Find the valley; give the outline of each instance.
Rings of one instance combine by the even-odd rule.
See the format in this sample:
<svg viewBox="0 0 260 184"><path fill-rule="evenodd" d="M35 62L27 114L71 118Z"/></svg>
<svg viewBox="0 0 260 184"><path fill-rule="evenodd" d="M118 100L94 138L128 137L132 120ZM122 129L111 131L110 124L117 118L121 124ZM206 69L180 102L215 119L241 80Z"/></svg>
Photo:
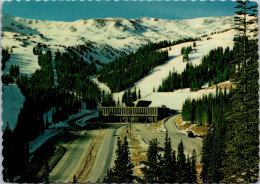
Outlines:
<svg viewBox="0 0 260 184"><path fill-rule="evenodd" d="M112 182L125 183L170 183L178 182L199 183L216 181L208 179L214 174L223 176L219 173L224 164L224 154L229 143L226 136L232 135L233 124L229 124L232 111L236 112L233 106L234 99L239 97L234 89L242 87L236 82L245 78L233 79L237 70L249 72L253 68L243 69L243 64L233 64L240 61L241 37L237 37L234 16L222 17L207 17L179 20L171 20L155 18L138 18L134 19L112 18L81 19L73 22L48 21L22 18L4 14L2 18L2 104L4 159L4 172L5 180L15 182L72 183L108 183ZM257 60L255 39L246 42L251 49L247 65L251 66ZM250 80L248 89L252 90L257 89ZM99 107L108 107L106 116ZM251 93L242 98L251 99ZM116 117L120 109L120 118ZM163 109L163 115L157 112ZM252 72L252 77L259 76ZM242 72L242 77L247 75ZM12 162L6 162L12 158Z"/></svg>
<svg viewBox="0 0 260 184"><path fill-rule="evenodd" d="M61 146L66 149L65 153L57 164L50 173L50 181L56 183L61 181L68 182L87 182L94 183L98 181L102 182L104 179L106 171L114 165L113 161L117 158L115 153L117 137L121 137L126 134L130 140L130 134L131 134L139 135L142 149L147 149L150 141L154 138L158 138L159 146L162 147L165 139L165 132L150 130L145 124L135 123L131 123L131 133L129 127L129 123L118 123L94 122L84 126L70 131L64 135L64 138L57 140L53 146L59 147ZM201 154L202 138L190 138L184 133L178 130L176 126L176 119L181 115L176 115L169 118L165 119L163 123L172 141L173 149L177 150L178 143L182 140L185 147L185 154L192 154L192 150L195 149L198 154L197 158L199 162L201 158ZM67 143L68 136L72 137ZM135 164L136 169L141 166ZM125 133L127 127L129 132ZM131 152L135 151L133 148ZM132 147L130 142L130 147Z"/></svg>
<svg viewBox="0 0 260 184"><path fill-rule="evenodd" d="M190 27L190 34L180 32L178 28L175 34L167 32L169 27L176 28L171 25L179 25L180 21L146 19L128 20L119 19L89 20L82 20L71 23L55 23L55 27L49 27L54 22L29 20L11 17L6 15L3 19L5 23L3 35L3 47L12 48L11 56L3 72L8 73L12 65L18 65L22 75L30 76L42 67L39 63L37 55L33 55L33 51L40 48L44 54L50 49L51 57L51 65L54 79L52 86L63 86L67 89L72 88L65 76L60 76L62 72L74 72L68 68L64 70L62 60L68 55L73 54L77 61L80 57L81 62L94 63L100 71L104 64L110 62L117 57L123 56L131 51L136 51L138 47L146 43L155 42L165 39L169 40L191 36L196 38L196 49L189 53L190 63L195 66L201 64L202 57L216 47L233 47L234 30L230 28L233 24L230 17L222 18L203 18L194 20L205 27L198 29L186 19L183 23ZM157 138L160 147L163 147L166 133L149 129L145 124L132 123L132 129L129 131L129 124L97 122L90 119L99 117L95 110L89 111L87 101L85 106L79 111L76 119L63 122L53 124L51 130L45 130L46 138L37 137L38 146L31 145L30 151L34 151L52 137L69 128L69 131L56 141L49 145L56 150L62 147L65 151L61 157L55 154L59 159L50 172L48 177L50 182L100 182L104 180L107 170L113 166L116 158L116 147L117 137L123 138L123 135L128 135L129 141L131 132L137 136L141 146L140 149L147 150L152 139ZM141 98L133 103L143 100L151 101L151 107L158 107L165 106L176 111L180 111L185 100L189 98L197 98L207 94L214 94L217 90L204 88L194 92L187 88L169 92L156 92L163 80L172 72L182 73L188 64L182 60L181 48L193 45L194 41L181 41L172 46L160 47L159 51L167 52L169 59L156 66L141 79L136 82L130 87L120 92L114 92L104 83L99 80L99 74L90 75L90 79L99 89L107 94L111 93L111 99L120 104L123 104L123 96L126 91L140 90ZM202 142L201 138L190 138L184 133L177 130L175 123L179 115L167 118L163 123L172 141L173 149L177 151L178 145L182 139L185 149L185 155L191 155L194 148L197 153L197 160L201 161L201 154ZM76 25L89 25L92 21L92 29L86 28L94 32L99 25L110 27L111 32L123 35L129 34L123 43L116 34L106 35L107 40L93 40L93 38L101 38L98 32L96 36L77 39L73 42L78 35L82 35L83 28L76 28ZM53 121L55 108L46 113L44 123ZM160 37L151 31L155 29L156 24L158 29L162 29L159 25L164 25L168 28L159 32L165 37ZM63 37L52 35L52 29L61 29ZM16 29L13 33L8 26L14 29L14 25L23 24L23 29ZM135 168L139 168L142 160L135 160ZM4 111L4 117L9 117L8 113L13 111ZM49 159L49 165L53 165L52 161L57 159ZM15 121L11 122L8 118L8 122L15 126ZM112 42L110 37L118 41ZM135 42L128 41L131 37ZM224 21L226 26L220 26ZM112 32L111 25L115 24ZM215 20L208 24L208 20ZM36 24L42 26L36 28ZM131 152L137 152L133 148ZM125 134L127 128L129 132ZM35 144L35 140L30 142ZM228 19L229 24L225 23ZM71 141L68 137L72 136Z"/></svg>

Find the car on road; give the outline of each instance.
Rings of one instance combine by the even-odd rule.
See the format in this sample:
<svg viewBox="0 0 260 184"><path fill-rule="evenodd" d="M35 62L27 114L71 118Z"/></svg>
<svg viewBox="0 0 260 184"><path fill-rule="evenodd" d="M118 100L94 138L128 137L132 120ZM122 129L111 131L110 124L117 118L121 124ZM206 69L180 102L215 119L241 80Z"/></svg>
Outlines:
<svg viewBox="0 0 260 184"><path fill-rule="evenodd" d="M195 136L192 131L186 131L188 137L192 138L196 137Z"/></svg>

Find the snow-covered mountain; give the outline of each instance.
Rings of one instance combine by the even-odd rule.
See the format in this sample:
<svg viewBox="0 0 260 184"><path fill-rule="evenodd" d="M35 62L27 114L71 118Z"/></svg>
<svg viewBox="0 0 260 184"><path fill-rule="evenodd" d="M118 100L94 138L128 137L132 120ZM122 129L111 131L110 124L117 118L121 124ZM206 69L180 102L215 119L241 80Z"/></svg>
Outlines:
<svg viewBox="0 0 260 184"><path fill-rule="evenodd" d="M142 45L152 42L167 40L173 41L181 38L190 37L200 37L204 35L209 35L214 32L224 32L212 35L210 40L206 37L197 42L197 52L190 54L193 64L199 64L201 57L209 52L209 50L219 46L232 46L235 31L230 29L234 27L233 17L212 17L182 20L166 20L155 18L142 18L134 19L112 18L96 19L80 20L73 22L63 22L36 20L20 18L7 15L2 15L2 38L1 43L3 48L7 47L12 48L11 58L6 64L6 68L3 73L8 72L11 65L20 65L20 73L29 75L35 72L35 70L40 68L37 61L37 56L33 54L33 47L40 43L45 47L50 48L53 54L58 50L63 53L69 47L75 50L88 62L98 60L102 63L106 63L123 54L136 50ZM142 91L142 97L153 98L152 90L160 85L163 78L167 77L170 70L174 68L180 73L185 67L187 63L183 63L180 54L181 47L192 45L192 41L171 47L169 51L169 60L163 65L158 67L142 80L139 81L133 86ZM17 86L5 86L3 98L3 116L4 122L8 122L13 129L16 124L18 114L23 106L24 98ZM99 82L96 77L92 80L97 83L102 90L111 91L105 84ZM115 100L122 97L124 91L113 94ZM172 107L178 109L180 105Z"/></svg>
<svg viewBox="0 0 260 184"><path fill-rule="evenodd" d="M32 53L32 48L38 43L44 44L54 51L58 49L61 51L68 47L81 47L82 52L80 54L88 61L92 58L101 62L106 63L125 53L136 50L142 45L152 42L156 42L164 40L171 40L171 41L187 37L197 37L214 32L219 32L231 29L234 25L233 17L212 17L181 20L167 20L155 18L141 18L135 19L113 18L83 19L73 22L64 22L37 20L20 18L7 15L2 15L2 46L14 47L14 53L18 53L21 60L24 56L26 61L35 60L35 57L27 55ZM37 63L29 63L34 69L29 72L25 71L23 73L31 73L33 70L38 68Z"/></svg>

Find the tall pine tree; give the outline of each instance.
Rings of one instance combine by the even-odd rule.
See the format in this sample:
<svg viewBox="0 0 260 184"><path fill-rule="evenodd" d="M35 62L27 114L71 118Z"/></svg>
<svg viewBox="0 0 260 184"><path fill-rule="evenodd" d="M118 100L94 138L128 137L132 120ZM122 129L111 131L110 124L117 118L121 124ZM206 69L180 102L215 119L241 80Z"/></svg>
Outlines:
<svg viewBox="0 0 260 184"><path fill-rule="evenodd" d="M142 172L144 173L144 178L146 182L151 183L157 183L162 181L160 181L161 175L161 158L159 154L159 151L157 139L154 139L150 141L147 156L147 161L144 162L145 166L146 167L142 168Z"/></svg>
<svg viewBox="0 0 260 184"><path fill-rule="evenodd" d="M162 180L160 180L164 183L174 183L176 179L175 177L176 173L176 164L175 151L173 154L171 144L171 140L168 136L168 132L166 132L165 144L164 149L164 153L165 151L162 161Z"/></svg>
<svg viewBox="0 0 260 184"><path fill-rule="evenodd" d="M196 152L197 151L193 150L191 160L191 167L190 182L193 183L197 183L197 178L196 163Z"/></svg>
<svg viewBox="0 0 260 184"><path fill-rule="evenodd" d="M180 183L184 183L187 182L186 167L186 158L184 152L184 148L182 140L181 141L178 146L177 162L176 166L177 164L176 178L176 182Z"/></svg>
<svg viewBox="0 0 260 184"><path fill-rule="evenodd" d="M117 157L115 161L115 165L114 168L108 170L104 180L105 183L132 183L134 179L133 172L133 165L131 162L130 154L129 149L128 142L126 136L124 137L124 141L122 144L120 138L118 138L117 144L117 148L116 153Z"/></svg>
<svg viewBox="0 0 260 184"><path fill-rule="evenodd" d="M227 136L227 147L225 151L226 156L223 162L224 167L221 169L224 175L223 182L242 182L249 183L258 181L258 174L259 170L258 165L259 160L258 151L259 139L258 141L259 132L258 128L259 122L259 114L258 109L259 105L258 100L258 79L259 75L257 70L258 66L257 60L258 58L258 52L257 40L250 38L248 32L252 31L249 26L250 24L254 23L254 19L249 19L249 15L256 16L256 2L253 6L249 0L244 1L238 0L237 10L238 8L236 21L238 22L237 29L239 32L238 36L235 41L234 51L233 76L233 81L236 85L236 88L232 90L233 94L231 101L232 105L229 113L228 113Z"/></svg>

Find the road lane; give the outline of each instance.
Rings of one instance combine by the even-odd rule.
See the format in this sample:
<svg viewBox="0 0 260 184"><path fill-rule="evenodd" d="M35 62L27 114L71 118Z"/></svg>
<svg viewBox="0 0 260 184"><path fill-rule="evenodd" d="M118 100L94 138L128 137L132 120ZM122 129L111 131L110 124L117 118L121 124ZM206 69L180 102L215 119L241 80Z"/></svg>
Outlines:
<svg viewBox="0 0 260 184"><path fill-rule="evenodd" d="M117 136L113 136L119 134L119 130L122 130L122 126L126 126L126 124L124 125L114 125L111 127L109 129L106 134L104 139L102 142L97 154L95 161L91 170L88 176L85 177L83 181L84 183L87 182L93 183L98 182L96 181L102 182L105 176L106 172L113 164L112 162L113 162L115 158L115 154L116 146Z"/></svg>
<svg viewBox="0 0 260 184"><path fill-rule="evenodd" d="M49 178L51 182L57 183L60 182L65 183L72 182L74 174L80 166L81 165L81 161L84 157L85 153L89 148L92 138L94 130L83 130L85 131L81 131L79 135L67 149L67 151L65 154L56 166L52 171Z"/></svg>
<svg viewBox="0 0 260 184"><path fill-rule="evenodd" d="M185 149L185 153L191 155L194 148L196 150L197 156L197 160L200 161L201 157L202 139L198 138L189 138L185 133L179 132L176 126L175 127L175 123L177 119L180 115L176 115L165 120L164 124L166 129L168 130L168 134L171 139L172 147L173 149L177 151L178 147L178 145L182 139ZM141 130L139 131L145 143L149 144L149 143L153 138L157 138L160 147L164 147L165 137L166 133L164 132L152 131L145 126L145 124L135 123L133 125L135 128Z"/></svg>
<svg viewBox="0 0 260 184"><path fill-rule="evenodd" d="M179 144L182 139L183 143L183 144L185 148L184 150L187 155L187 153L191 156L193 149L195 149L197 154L197 161L200 161L201 159L202 141L202 139L200 138L191 138L186 135L186 134L179 131L178 130L175 123L176 123L177 118L181 116L179 115L169 118L165 123L165 127L168 131L169 136L171 139L173 149L177 150Z"/></svg>
<svg viewBox="0 0 260 184"><path fill-rule="evenodd" d="M81 164L81 160L83 159L85 154L90 147L90 145L93 140L94 131L99 131L97 130L83 130L80 134L75 140L69 148L66 153L61 160L53 170L50 174L50 181L55 183L60 182L67 183L72 182L74 174L76 173ZM115 157L116 144L117 136L113 135L119 135L123 128L126 124L114 124L108 128L99 148L93 165L89 173L82 179L82 183L90 182L93 183L98 181L102 182L105 176L106 172L113 164ZM197 160L200 161L201 155L202 140L198 138L190 138L185 134L179 131L175 125L176 119L180 116L178 115L166 119L164 123L172 142L172 146L174 150L177 150L178 144L182 139L185 149L185 153L191 155L194 148L197 153ZM145 143L149 144L149 141L153 139L153 138L157 138L159 142L159 146L164 147L165 137L165 132L152 131L146 127L144 123L132 123L132 126L137 129Z"/></svg>

